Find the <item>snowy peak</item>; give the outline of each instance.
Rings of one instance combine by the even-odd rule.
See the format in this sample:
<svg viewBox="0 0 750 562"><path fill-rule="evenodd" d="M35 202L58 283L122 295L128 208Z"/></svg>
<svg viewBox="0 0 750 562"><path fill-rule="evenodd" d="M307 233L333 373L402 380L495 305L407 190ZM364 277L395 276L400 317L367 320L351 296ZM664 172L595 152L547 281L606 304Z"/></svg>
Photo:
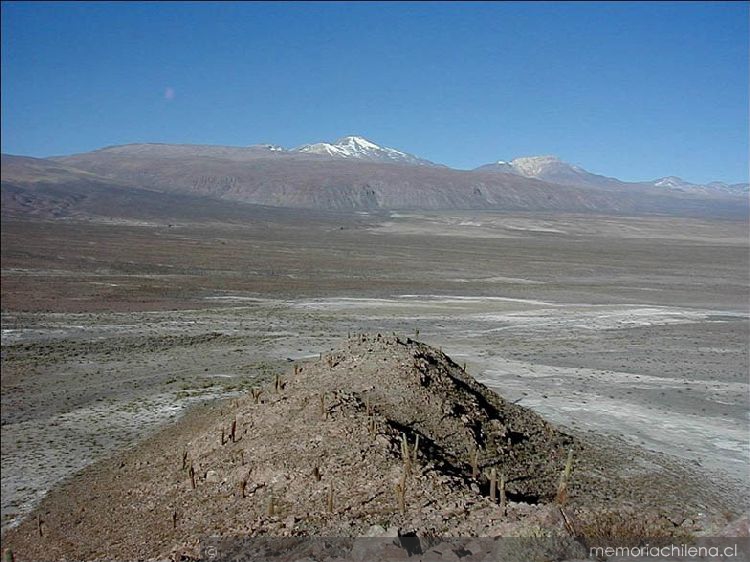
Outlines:
<svg viewBox="0 0 750 562"><path fill-rule="evenodd" d="M663 187L673 189L678 189L686 186L690 184L681 178L674 176L666 176L668 177L661 178L652 182L654 186L659 187Z"/></svg>
<svg viewBox="0 0 750 562"><path fill-rule="evenodd" d="M556 156L548 155L542 156L532 156L516 158L510 161L498 161L494 163L483 166L478 169L510 173L533 178L542 178L550 172L558 172L581 173L586 171L574 165L566 163Z"/></svg>
<svg viewBox="0 0 750 562"><path fill-rule="evenodd" d="M284 148L278 145L270 144L255 144L248 146L248 148L255 149L259 149L266 150L274 152L284 152L285 150Z"/></svg>
<svg viewBox="0 0 750 562"><path fill-rule="evenodd" d="M512 160L510 164L519 174L528 177L539 178L552 171L574 173L580 173L585 171L580 168L564 162L556 156L547 155L543 156L522 157Z"/></svg>
<svg viewBox="0 0 750 562"><path fill-rule="evenodd" d="M356 136L346 136L339 139L334 143L338 146L345 147L353 151L383 150L383 148L372 142L362 137Z"/></svg>
<svg viewBox="0 0 750 562"><path fill-rule="evenodd" d="M668 176L650 182L654 187L678 191L699 193L720 192L731 195L741 195L750 193L750 184L746 183L728 184L724 182L716 181L705 184L695 184L687 181L675 176Z"/></svg>
<svg viewBox="0 0 750 562"><path fill-rule="evenodd" d="M550 155L532 156L516 158L510 161L501 161L476 168L481 171L508 173L555 183L567 185L589 185L596 183L615 181L605 177L592 174L577 166L562 161L559 157Z"/></svg>
<svg viewBox="0 0 750 562"><path fill-rule="evenodd" d="M323 142L304 145L293 150L303 153L316 154L338 158L353 159L380 162L432 166L439 166L439 165L411 154L387 147L383 147L360 136L345 136L332 143Z"/></svg>
<svg viewBox="0 0 750 562"><path fill-rule="evenodd" d="M509 162L502 160L479 167L477 171L513 174L541 180L555 184L602 189L610 191L630 190L634 188L655 188L665 190L710 194L744 195L750 192L750 187L748 183L729 184L722 182L713 182L705 184L694 184L676 176L669 176L651 181L639 182L627 182L614 178L592 173L578 166L567 163L555 156L546 155L515 158Z"/></svg>

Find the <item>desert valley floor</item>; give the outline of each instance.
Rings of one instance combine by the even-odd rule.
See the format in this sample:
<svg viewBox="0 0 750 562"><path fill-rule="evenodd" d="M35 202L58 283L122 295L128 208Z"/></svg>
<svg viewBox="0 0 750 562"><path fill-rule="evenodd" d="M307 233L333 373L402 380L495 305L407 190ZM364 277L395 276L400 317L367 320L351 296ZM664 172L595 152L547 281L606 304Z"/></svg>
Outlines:
<svg viewBox="0 0 750 562"><path fill-rule="evenodd" d="M13 527L51 487L88 464L138 440L179 416L189 405L212 398L234 396L289 369L289 361L317 357L354 333L400 333L440 348L494 391L577 433L595 432L675 458L698 469L740 501L748 492L748 226L746 221L675 218L491 213L487 212L334 214L278 210L243 222L6 221L2 221L2 528Z"/></svg>

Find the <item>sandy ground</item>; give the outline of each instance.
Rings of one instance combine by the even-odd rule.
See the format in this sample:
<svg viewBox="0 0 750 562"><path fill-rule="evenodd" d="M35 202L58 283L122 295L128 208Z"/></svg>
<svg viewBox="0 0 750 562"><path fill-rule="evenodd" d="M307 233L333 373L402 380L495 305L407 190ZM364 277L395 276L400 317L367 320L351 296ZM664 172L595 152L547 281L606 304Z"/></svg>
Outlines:
<svg viewBox="0 0 750 562"><path fill-rule="evenodd" d="M15 524L51 486L88 464L144 437L197 401L238 393L272 376L290 360L315 356L336 346L350 332L400 332L439 347L503 396L538 411L547 419L581 432L594 431L686 460L746 495L749 457L747 224L669 219L509 217L475 214L368 217L344 230L325 227L306 233L284 224L277 231L211 227L210 245L206 225L165 233L158 227L43 224L37 232L31 224L3 224L2 403L2 528ZM162 245L125 247L102 236L137 242L154 234Z"/></svg>

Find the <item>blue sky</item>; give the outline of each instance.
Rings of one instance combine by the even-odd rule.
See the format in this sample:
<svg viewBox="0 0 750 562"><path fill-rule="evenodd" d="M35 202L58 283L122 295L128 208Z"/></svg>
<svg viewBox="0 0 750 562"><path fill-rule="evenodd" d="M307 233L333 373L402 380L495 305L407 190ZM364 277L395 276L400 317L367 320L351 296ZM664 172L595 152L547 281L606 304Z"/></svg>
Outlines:
<svg viewBox="0 0 750 562"><path fill-rule="evenodd" d="M243 145L266 142L288 147L355 134L458 168L471 168L492 161L526 155L553 154L591 170L631 181L674 175L693 181L748 181L748 3L267 3L2 3L2 152L40 156L64 154L131 142L162 142Z"/></svg>

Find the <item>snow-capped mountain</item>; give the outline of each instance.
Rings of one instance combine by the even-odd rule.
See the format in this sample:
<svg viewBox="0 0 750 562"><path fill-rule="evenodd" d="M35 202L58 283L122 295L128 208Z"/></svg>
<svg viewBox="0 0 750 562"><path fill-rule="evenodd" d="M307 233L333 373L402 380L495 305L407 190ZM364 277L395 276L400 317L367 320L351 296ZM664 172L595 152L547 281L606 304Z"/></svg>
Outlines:
<svg viewBox="0 0 750 562"><path fill-rule="evenodd" d="M292 150L302 153L316 154L339 158L353 159L370 161L430 166L441 166L432 162L392 148L380 146L362 137L356 136L346 136L332 143L323 142L304 145Z"/></svg>
<svg viewBox="0 0 750 562"><path fill-rule="evenodd" d="M256 145L251 145L247 148L256 149L263 149L274 152L283 152L287 149L281 146L272 144L254 144Z"/></svg>
<svg viewBox="0 0 750 562"><path fill-rule="evenodd" d="M733 195L740 195L750 193L750 184L744 183L728 184L724 182L716 181L705 184L696 184L686 181L681 178L674 176L668 176L654 181L650 183L655 187L678 191L691 192L722 192Z"/></svg>
<svg viewBox="0 0 750 562"><path fill-rule="evenodd" d="M490 172L508 173L541 180L557 184L582 186L613 189L618 187L623 183L616 179L591 173L580 167L565 162L555 156L546 155L542 156L519 157L510 161L500 161L482 166L476 169L477 171Z"/></svg>
<svg viewBox="0 0 750 562"><path fill-rule="evenodd" d="M537 179L556 184L612 190L617 190L639 188L653 188L690 193L701 193L712 194L721 193L729 195L743 195L750 192L750 185L746 183L730 184L722 182L712 182L705 184L693 184L673 175L651 181L637 182L627 182L614 178L592 173L578 166L567 163L554 156L533 156L517 158L510 161L500 161L479 167L477 171L513 174Z"/></svg>

